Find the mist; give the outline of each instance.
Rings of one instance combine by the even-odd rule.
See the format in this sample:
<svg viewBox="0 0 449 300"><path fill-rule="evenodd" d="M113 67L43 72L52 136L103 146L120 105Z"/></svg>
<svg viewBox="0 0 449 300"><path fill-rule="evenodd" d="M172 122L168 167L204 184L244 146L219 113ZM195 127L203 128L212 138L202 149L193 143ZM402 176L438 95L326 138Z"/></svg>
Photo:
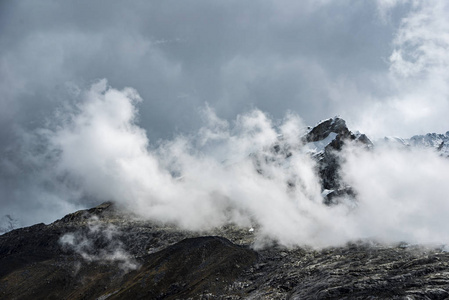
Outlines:
<svg viewBox="0 0 449 300"><path fill-rule="evenodd" d="M355 234L387 242L405 241L410 243L447 244L449 236L444 229L447 225L447 214L449 210L448 193L445 183L449 178L449 162L447 158L440 156L434 151L427 149L414 148L410 149L384 145L379 147L373 152L360 151L356 149L346 149L344 171L344 179L355 188L358 194L358 200L356 212L351 218L355 218L356 227L361 231Z"/></svg>
<svg viewBox="0 0 449 300"><path fill-rule="evenodd" d="M98 220L96 217L91 217L87 222L87 230L82 231L82 230L66 233L60 237L59 241L64 251L73 251L81 256L86 263L97 262L97 261L101 263L108 262L116 262L123 272L128 272L139 268L139 265L132 256L124 248L123 244L119 238L123 233L115 226L111 224L106 225ZM76 274L79 270L80 266L79 262L74 265Z"/></svg>
<svg viewBox="0 0 449 300"><path fill-rule="evenodd" d="M448 161L430 150L389 148L378 144L368 153L349 146L340 153L342 164L341 177L357 192L357 202L339 198L340 205L330 207L323 204L321 183L308 147L301 140L309 125L336 115L345 119L350 130L360 130L373 140L387 135L405 138L430 132L444 133L449 129L448 8L446 1L397 0L363 3L356 1L263 1L256 6L247 1L174 3L170 1L154 2L83 1L60 3L43 0L42 5L31 1L0 3L0 198L0 227L4 231L41 222L49 223L69 213L108 201L114 201L145 219L174 224L189 230L205 230L231 222L253 229L260 240L273 239L285 245L310 245L318 247L341 244L350 240L369 238L390 242L403 240L424 243L446 243L448 238L444 231L447 197L444 188L448 172ZM286 159L271 150L274 144L293 154Z"/></svg>
<svg viewBox="0 0 449 300"><path fill-rule="evenodd" d="M207 104L201 112L204 124L197 132L151 143L142 128L137 125L139 114L137 106L142 100L135 89L127 88L119 91L108 85L107 80L100 80L88 90L81 93L80 101L57 114L57 122L37 132L46 147L42 155L52 162L48 167L64 188L80 198L70 200L80 204L82 198L98 201L111 201L147 220L177 225L184 229L199 231L212 229L230 223L249 228L256 228L255 233L260 244L270 239L286 246L305 245L317 247L340 245L352 240L367 239L390 243L404 241L412 243L447 243L449 236L445 231L449 209L445 184L448 179L449 161L432 150L403 148L379 145L370 151L349 145L341 153L343 179L355 189L358 199L339 199L339 205L328 206L323 203L320 181L310 149L301 138L308 130L298 115L290 112L281 120L273 120L265 113L256 109L238 116L231 122L219 118ZM292 153L287 157L272 150L275 144Z"/></svg>

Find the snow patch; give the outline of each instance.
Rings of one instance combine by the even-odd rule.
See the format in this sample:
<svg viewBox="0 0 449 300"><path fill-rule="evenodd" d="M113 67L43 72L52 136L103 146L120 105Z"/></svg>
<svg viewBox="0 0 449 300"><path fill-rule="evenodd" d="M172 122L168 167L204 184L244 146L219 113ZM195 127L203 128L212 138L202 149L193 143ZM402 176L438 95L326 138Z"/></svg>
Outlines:
<svg viewBox="0 0 449 300"><path fill-rule="evenodd" d="M312 142L306 144L305 146L308 148L309 152L316 153L318 153L324 151L325 147L328 145L336 138L337 134L338 133L331 132L326 138L320 141Z"/></svg>
<svg viewBox="0 0 449 300"><path fill-rule="evenodd" d="M321 194L323 198L324 198L336 190L330 189L324 189L322 193Z"/></svg>

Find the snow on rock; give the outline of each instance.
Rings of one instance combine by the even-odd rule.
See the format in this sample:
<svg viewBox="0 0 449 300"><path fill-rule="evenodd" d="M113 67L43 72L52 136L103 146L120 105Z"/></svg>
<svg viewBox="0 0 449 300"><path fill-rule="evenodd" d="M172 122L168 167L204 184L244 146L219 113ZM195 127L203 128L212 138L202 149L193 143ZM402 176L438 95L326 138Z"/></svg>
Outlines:
<svg viewBox="0 0 449 300"><path fill-rule="evenodd" d="M346 136L350 135L350 132L346 125L346 122L342 119L338 117L333 118L322 121L319 123L309 131L305 138L307 142L315 142L323 140L327 138L329 134L334 133L342 136Z"/></svg>
<svg viewBox="0 0 449 300"><path fill-rule="evenodd" d="M410 146L409 140L398 137L388 136L385 137L384 137L383 141L389 144L401 146Z"/></svg>
<svg viewBox="0 0 449 300"><path fill-rule="evenodd" d="M324 189L321 194L323 198L327 197L327 196L335 191L335 190Z"/></svg>
<svg viewBox="0 0 449 300"><path fill-rule="evenodd" d="M423 135L416 135L408 139L404 139L399 137L392 137L388 136L379 142L388 144L392 146L407 147L429 148L433 148L443 156L449 157L449 131L444 134L430 133Z"/></svg>
<svg viewBox="0 0 449 300"><path fill-rule="evenodd" d="M325 147L329 145L337 136L337 133L331 132L327 137L321 140L316 141L307 143L305 146L308 151L314 154L319 153L324 151Z"/></svg>
<svg viewBox="0 0 449 300"><path fill-rule="evenodd" d="M449 131L444 134L429 133L425 135L416 135L412 137L408 140L410 145L417 147L428 147L433 148L440 153L445 156L449 156Z"/></svg>

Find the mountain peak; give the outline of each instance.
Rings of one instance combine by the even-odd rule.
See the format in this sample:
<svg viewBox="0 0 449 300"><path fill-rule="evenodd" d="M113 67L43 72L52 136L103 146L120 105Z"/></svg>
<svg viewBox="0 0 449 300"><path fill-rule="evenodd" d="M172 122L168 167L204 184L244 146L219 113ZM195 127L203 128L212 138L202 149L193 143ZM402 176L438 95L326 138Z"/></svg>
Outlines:
<svg viewBox="0 0 449 300"><path fill-rule="evenodd" d="M330 133L334 133L343 136L347 136L351 133L347 127L345 120L336 116L337 117L327 119L320 122L314 127L310 130L306 136L306 142L314 142L322 140L328 137Z"/></svg>

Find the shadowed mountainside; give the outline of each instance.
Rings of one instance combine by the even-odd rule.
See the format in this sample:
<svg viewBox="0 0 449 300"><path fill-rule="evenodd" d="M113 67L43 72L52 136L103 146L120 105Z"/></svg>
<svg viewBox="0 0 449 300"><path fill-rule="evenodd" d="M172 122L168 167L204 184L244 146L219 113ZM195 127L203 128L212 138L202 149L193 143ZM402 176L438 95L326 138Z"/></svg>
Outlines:
<svg viewBox="0 0 449 300"><path fill-rule="evenodd" d="M446 299L449 295L449 254L440 248L426 248L404 245L386 246L365 242L360 242L319 250L307 248L286 248L274 244L262 249L252 249L256 232L230 225L207 232L198 233L183 231L176 228L139 220L128 214L122 212L109 202L95 208L71 214L49 225L39 224L31 227L15 230L0 236L0 299L202 299L244 299L406 299ZM92 246L82 251L76 247L68 247L62 242L68 234L84 235ZM120 245L122 255L113 259L105 254L111 245ZM112 227L114 231L114 239L107 239Z"/></svg>

